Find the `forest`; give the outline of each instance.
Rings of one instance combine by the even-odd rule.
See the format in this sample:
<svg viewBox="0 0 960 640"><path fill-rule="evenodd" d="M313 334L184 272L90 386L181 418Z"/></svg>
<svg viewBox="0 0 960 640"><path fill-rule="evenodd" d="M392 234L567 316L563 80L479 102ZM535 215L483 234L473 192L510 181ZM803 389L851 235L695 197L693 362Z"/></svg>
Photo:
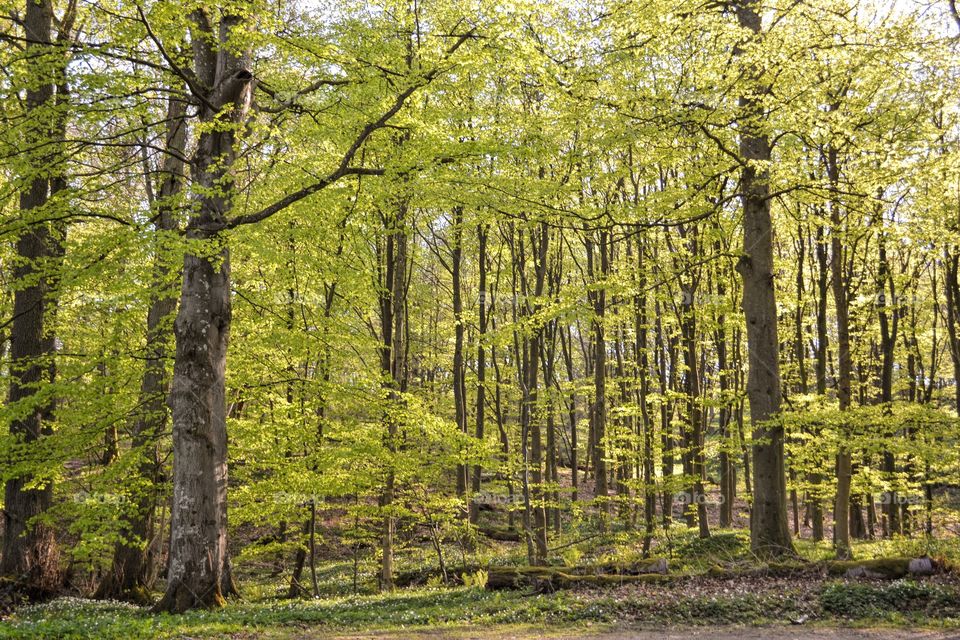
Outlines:
<svg viewBox="0 0 960 640"><path fill-rule="evenodd" d="M759 580L816 575L815 615L840 614L855 589L960 625L960 16L954 0L0 0L0 479L3 483L0 565L0 637L139 637L105 622L118 615L145 637L162 636L157 620L206 620L196 610L225 615L214 635L293 605L298 625L340 616L332 602L361 603L401 627L398 598L450 599L470 623L496 622L506 609L533 625L566 620L558 610L581 596L618 603L617 590ZM57 617L106 625L89 632L49 625Z"/></svg>

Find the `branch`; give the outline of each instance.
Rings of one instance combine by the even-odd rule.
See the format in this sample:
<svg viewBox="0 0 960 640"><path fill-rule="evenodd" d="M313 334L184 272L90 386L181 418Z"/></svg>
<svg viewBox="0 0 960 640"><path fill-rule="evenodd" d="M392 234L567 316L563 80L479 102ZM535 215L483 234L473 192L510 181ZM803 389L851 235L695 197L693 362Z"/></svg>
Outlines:
<svg viewBox="0 0 960 640"><path fill-rule="evenodd" d="M257 87L275 101L277 102L278 106L269 108L261 108L261 111L268 113L277 113L284 110L294 108L299 108L299 100L306 95L312 93L325 86L340 86L348 84L350 81L346 79L332 79L322 78L297 91L287 99L281 99L278 92L262 81L258 82Z"/></svg>
<svg viewBox="0 0 960 640"><path fill-rule="evenodd" d="M153 31L141 6L137 3L136 7L140 20L144 26L147 35L157 48L160 54L174 73L184 81L195 98L199 100L212 110L216 111L206 98L206 93L200 85L198 80L194 74L190 69L179 66L168 53L157 36Z"/></svg>
<svg viewBox="0 0 960 640"><path fill-rule="evenodd" d="M361 147L373 133L382 128L401 110L408 98L419 89L428 84L445 70L442 62L424 74L419 81L412 84L405 90L396 96L392 104L382 113L380 117L364 126L342 157L337 167L330 173L318 181L280 199L257 212L232 218L223 223L221 228L231 229L243 225L261 222L301 200L331 185L343 177L351 175L383 175L384 169L372 169L350 166ZM444 61L448 60L465 42L474 36L475 29L471 29L459 37L457 41L447 49L443 57Z"/></svg>

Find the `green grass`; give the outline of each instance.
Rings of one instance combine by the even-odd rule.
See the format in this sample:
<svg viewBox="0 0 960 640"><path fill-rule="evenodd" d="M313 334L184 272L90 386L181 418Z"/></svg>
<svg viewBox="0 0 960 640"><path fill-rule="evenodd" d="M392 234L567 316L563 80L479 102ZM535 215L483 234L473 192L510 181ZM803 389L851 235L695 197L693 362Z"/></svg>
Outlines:
<svg viewBox="0 0 960 640"><path fill-rule="evenodd" d="M935 625L960 628L960 586L934 581L861 582L837 580L739 583L728 591L702 588L699 575L715 565L756 566L745 530L721 530L705 541L683 526L675 526L658 543L652 553L669 558L671 573L689 576L676 585L652 588L580 589L536 596L525 592L489 592L475 588L409 589L387 594L374 594L376 565L368 559L359 564L357 595L339 595L353 592L353 562L324 562L316 568L323 595L317 600L286 600L277 597L287 591L288 574L265 578L265 566L243 563L238 567L245 599L215 611L197 611L178 616L150 614L147 609L122 603L66 598L19 609L15 615L0 623L0 638L102 638L106 639L240 637L283 638L351 632L470 628L500 632L518 627L571 630L617 625L694 625L783 623L798 619L827 624ZM580 563L627 563L641 559L641 537L637 532L620 531L590 538L573 546ZM953 561L959 556L956 542L918 539L886 541L857 541L854 550L857 558L928 555ZM483 544L467 560L523 564L521 545ZM428 550L411 548L398 558L401 569L435 569L435 556ZM797 542L797 550L804 559L821 560L833 557L828 543ZM460 559L454 546L446 550L450 573L460 573Z"/></svg>
<svg viewBox="0 0 960 640"><path fill-rule="evenodd" d="M344 630L430 628L467 625L476 626L523 624L552 624L611 620L610 614L591 601L579 601L570 592L527 597L513 592L496 593L461 588L457 589L407 591L384 595L321 599L313 601L268 601L248 603L232 603L220 610L191 612L180 616L151 614L145 609L120 603L67 598L22 609L0 626L0 638L131 638L210 637L242 632L273 632L319 626L327 630Z"/></svg>
<svg viewBox="0 0 960 640"><path fill-rule="evenodd" d="M496 631L522 626L573 629L614 624L679 625L759 624L780 623L803 618L811 621L960 627L960 594L956 587L912 581L865 584L833 580L811 590L801 585L717 595L619 590L566 591L543 595L530 595L520 592L493 592L465 588L409 590L389 594L323 598L310 601L263 600L256 602L234 602L220 610L191 612L183 615L151 615L148 610L128 604L67 598L21 609L0 625L0 638L115 639L220 637L236 633L248 637L285 638L308 632L322 635L339 632L453 629L463 627Z"/></svg>

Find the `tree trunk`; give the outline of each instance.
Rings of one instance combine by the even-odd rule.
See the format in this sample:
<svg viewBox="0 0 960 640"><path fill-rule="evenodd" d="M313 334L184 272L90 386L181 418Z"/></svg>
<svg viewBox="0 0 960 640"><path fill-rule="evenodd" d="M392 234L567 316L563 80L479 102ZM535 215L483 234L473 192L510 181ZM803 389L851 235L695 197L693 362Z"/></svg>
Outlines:
<svg viewBox="0 0 960 640"><path fill-rule="evenodd" d="M895 349L899 325L899 313L896 300L896 284L891 273L887 256L884 233L882 229L879 245L878 292L877 302L881 332L881 354L882 358L880 379L881 393L880 401L884 406L883 410L888 416L892 409L891 404L893 400L893 380ZM900 506L897 492L891 488L883 502L883 512L886 519L885 530L890 537L901 532L900 517ZM894 479L896 472L896 462L894 454L889 451L884 451L882 469L890 480ZM887 312L892 307L892 313Z"/></svg>
<svg viewBox="0 0 960 640"><path fill-rule="evenodd" d="M385 244L381 266L380 323L381 343L380 348L381 372L384 378L385 401L392 405L402 402L401 393L406 390L406 336L407 316L406 307L408 248L408 236L405 228L407 205L401 201L394 216L385 220ZM395 527L395 519L391 511L396 491L396 478L392 459L388 463L379 505L385 511L381 531L381 560L380 585L382 590L393 590L393 562ZM388 408L384 417L386 449L391 453L397 452L401 426Z"/></svg>
<svg viewBox="0 0 960 640"><path fill-rule="evenodd" d="M606 513L608 509L607 499L608 495L606 440L606 350L604 320L606 302L604 285L598 286L596 280L606 277L608 266L608 262L606 250L607 232L601 230L598 247L588 238L587 248L588 271L594 278L592 289L588 294L593 306L594 318L592 324L593 348L594 397L591 406L591 428L594 454L595 498L602 511ZM599 256L599 278L596 269L595 246Z"/></svg>
<svg viewBox="0 0 960 640"><path fill-rule="evenodd" d="M794 553L787 521L786 496L782 426L776 423L781 401L781 380L779 366L779 347L773 266L773 232L770 210L769 171L763 166L758 167L755 163L770 163L772 147L766 135L753 124L753 119L762 115L762 107L754 96L740 98L740 104L745 116L741 123L740 155L745 163L741 175L741 187L744 216L744 245L738 268L743 280L743 308L746 320L749 361L747 392L753 429L753 455L754 495L751 522L751 547L755 553L772 556ZM761 31L761 19L755 8L756 0L740 0L737 4L737 16L740 25L757 36ZM748 65L747 73L754 78L758 72ZM760 94L767 93L762 86L756 86Z"/></svg>
<svg viewBox="0 0 960 640"><path fill-rule="evenodd" d="M152 559L156 550L151 541L153 515L157 505L162 460L157 443L167 424L166 394L168 381L166 361L169 355L170 334L165 320L174 312L177 300L166 258L162 253L162 242L157 241L153 273L153 285L146 323L146 364L141 383L138 405L140 409L133 424L132 448L141 455L136 475L146 486L136 498L135 511L124 525L123 540L116 546L112 566L96 591L99 598L146 600L153 582ZM186 104L181 100L172 98L168 101L166 147L156 204L157 212L156 230L159 241L162 234L177 230L174 200L182 190L186 136L185 114ZM152 179L148 172L145 177L148 182Z"/></svg>
<svg viewBox="0 0 960 640"><path fill-rule="evenodd" d="M817 394L823 399L826 395L827 383L826 379L828 352L827 313L828 279L828 252L824 226L819 224L816 235L816 253L818 269L817 284L818 297L817 302L816 327L817 335L816 366L816 382ZM819 489L822 482L822 475L818 472L811 472L809 477L813 493L810 502L813 540L818 542L824 539L822 498ZM815 437L819 434L815 431Z"/></svg>
<svg viewBox="0 0 960 640"><path fill-rule="evenodd" d="M13 270L13 281L32 283L15 289L10 334L10 369L9 404L24 404L30 410L10 422L9 433L20 443L31 444L49 434L56 401L35 401L41 386L54 383L56 349L52 322L57 306L56 273L64 252L64 232L58 225L44 220L44 210L58 186L48 175L50 165L57 166L57 160L49 156L50 142L56 147L62 135L58 130L63 116L55 113L57 79L51 76L50 57L59 55L51 49L53 7L49 0L27 1L23 24L27 40L25 57L33 83L26 91L25 109L33 123L27 131L27 148L41 150L30 152L27 160L30 174L22 176L25 187L20 193L19 208L26 227L16 240L17 263ZM0 575L13 578L26 596L39 597L59 590L62 579L54 528L48 523L37 521L51 508L53 497L52 480L35 487L31 476L9 478L5 484L3 511L4 533Z"/></svg>
<svg viewBox="0 0 960 640"><path fill-rule="evenodd" d="M840 212L840 206L835 195L830 201L831 217L831 257L832 287L837 320L838 358L837 396L840 410L845 411L849 409L851 401L852 365L849 331L849 310L843 265L844 257ZM851 453L842 440L846 435L842 429L840 449L837 458L837 488L834 512L834 547L838 558L847 559L851 557L850 530ZM831 186L834 190L839 180L839 168L836 150L831 147L827 153L827 171Z"/></svg>
<svg viewBox="0 0 960 640"><path fill-rule="evenodd" d="M176 354L169 402L173 420L173 497L169 564L165 595L155 607L157 611L177 612L223 605L224 587L234 590L227 553L227 453L225 371L231 316L230 254L225 238L219 234L231 209L233 190L231 171L236 160L237 132L248 119L253 76L247 67L247 55L238 55L224 43L241 28L241 16L227 13L221 18L216 34L205 12L200 9L191 14L195 73L202 86L209 87L199 114L203 127L192 163L192 177L197 186L195 211L187 226L187 238L201 243L208 250L184 255L180 304L175 322ZM223 124L209 127L214 120Z"/></svg>
<svg viewBox="0 0 960 640"><path fill-rule="evenodd" d="M484 342L487 331L487 291L486 272L488 267L487 260L487 245L488 231L484 223L477 226L478 241L479 307L479 321L477 343L477 381L475 418L476 422L475 436L480 444L484 439L486 387L486 354ZM481 489L482 468L479 463L474 465L472 472L471 491L476 497ZM470 503L470 520L471 524L477 524L479 514L478 505L474 502Z"/></svg>
<svg viewBox="0 0 960 640"><path fill-rule="evenodd" d="M461 288L462 273L463 209L458 206L453 209L452 227L453 235L451 250L452 299L454 319L454 332L453 377L455 416L457 426L462 434L467 435L467 417L464 351L464 328L462 293ZM469 484L468 472L469 468L467 464L458 464L456 471L456 490L459 497L466 500L466 491ZM468 505L464 513L469 515L470 510Z"/></svg>

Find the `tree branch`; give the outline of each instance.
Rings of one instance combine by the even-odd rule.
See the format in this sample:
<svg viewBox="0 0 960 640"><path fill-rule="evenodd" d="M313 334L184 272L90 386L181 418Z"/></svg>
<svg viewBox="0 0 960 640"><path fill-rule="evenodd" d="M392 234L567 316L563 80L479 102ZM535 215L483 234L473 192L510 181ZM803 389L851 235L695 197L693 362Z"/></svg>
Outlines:
<svg viewBox="0 0 960 640"><path fill-rule="evenodd" d="M314 183L282 198L254 213L235 217L222 224L222 228L230 229L243 225L261 222L299 201L329 186L345 176L354 175L383 175L384 169L371 169L350 166L362 146L374 132L382 128L402 109L408 98L421 88L427 85L446 69L442 62L447 60L468 40L474 37L475 29L470 29L459 37L456 42L447 49L443 57L443 61L422 75L420 79L396 96L390 106L375 120L366 124L343 155L337 167L326 176Z"/></svg>

